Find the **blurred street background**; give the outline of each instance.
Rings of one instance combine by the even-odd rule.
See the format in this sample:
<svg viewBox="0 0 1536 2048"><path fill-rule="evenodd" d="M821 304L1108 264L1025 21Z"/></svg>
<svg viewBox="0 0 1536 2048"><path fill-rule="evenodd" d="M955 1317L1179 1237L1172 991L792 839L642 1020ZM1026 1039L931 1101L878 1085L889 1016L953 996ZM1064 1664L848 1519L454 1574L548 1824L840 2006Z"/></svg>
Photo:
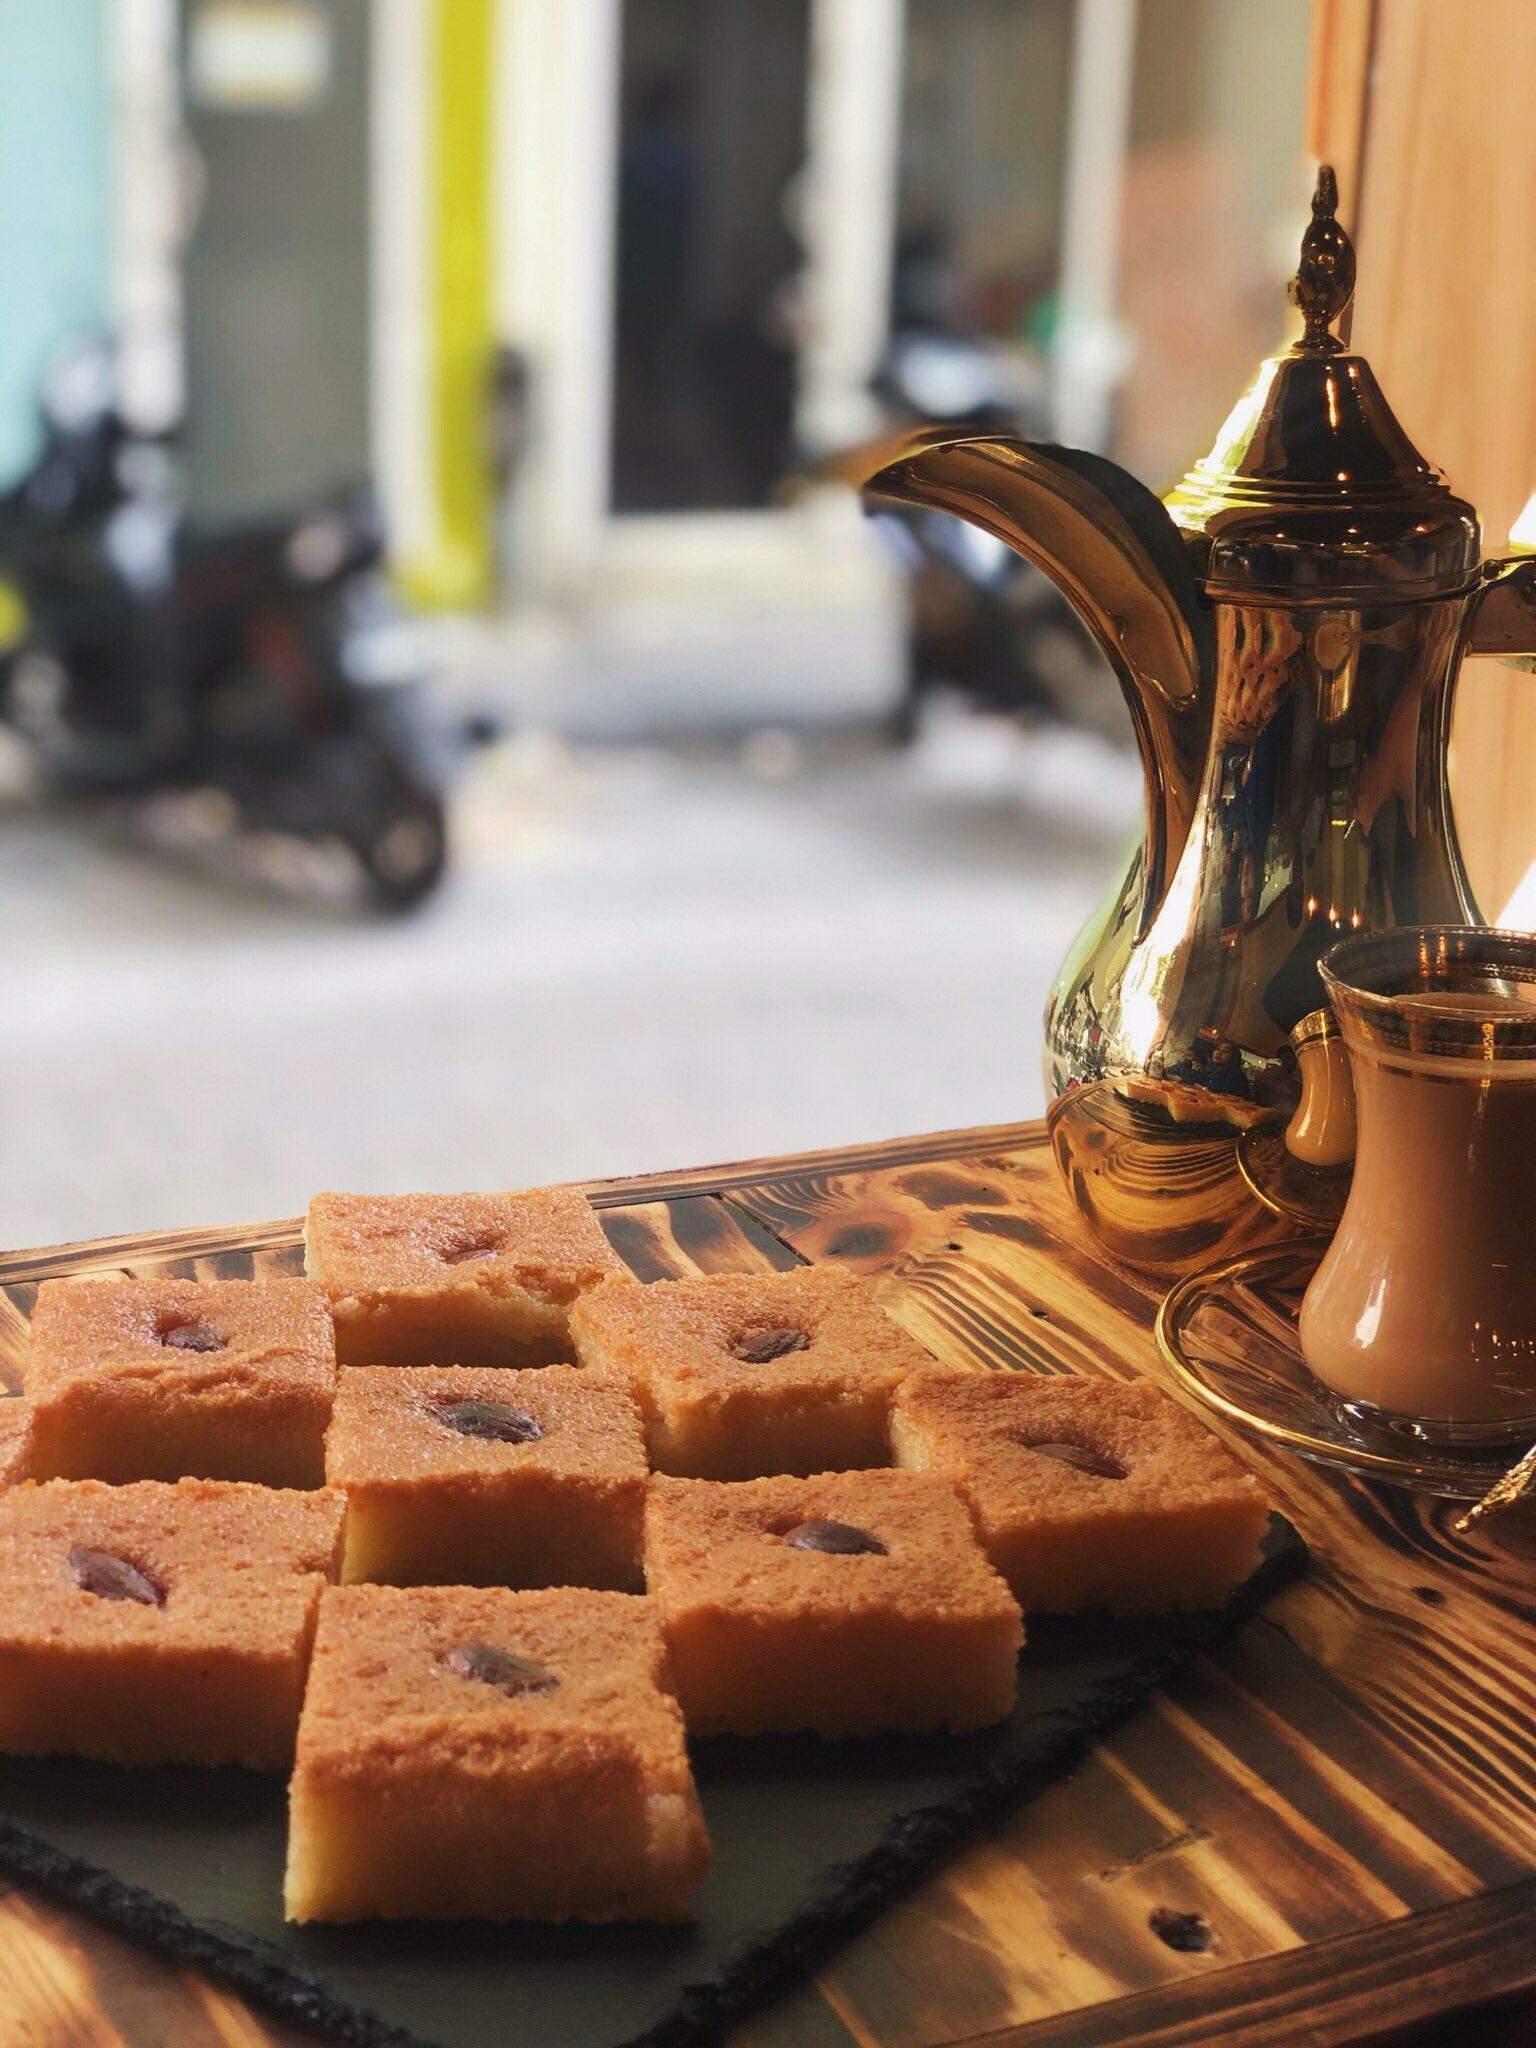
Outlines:
<svg viewBox="0 0 1536 2048"><path fill-rule="evenodd" d="M847 483L862 444L928 417L1106 451L1161 491L1208 446L1260 357L1285 339L1284 296L1311 184L1301 153L1308 0L3 0L0 19L0 835L0 1243L293 1213L315 1189L503 1186L682 1165L1039 1113L1040 1015L1057 967L1141 822L1141 776L1115 689L1049 585L976 534L864 518Z"/></svg>

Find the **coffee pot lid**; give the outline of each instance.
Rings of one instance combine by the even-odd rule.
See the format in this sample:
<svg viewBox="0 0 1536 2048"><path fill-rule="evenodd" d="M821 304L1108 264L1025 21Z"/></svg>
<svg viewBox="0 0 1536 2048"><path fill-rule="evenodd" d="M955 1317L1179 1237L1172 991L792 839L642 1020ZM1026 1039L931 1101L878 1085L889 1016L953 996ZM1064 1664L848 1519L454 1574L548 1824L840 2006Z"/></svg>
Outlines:
<svg viewBox="0 0 1536 2048"><path fill-rule="evenodd" d="M1167 509L1189 545L1196 571L1210 596L1291 603L1397 603L1459 590L1476 575L1482 545L1475 509L1449 490L1440 472L1417 452L1388 406L1369 364L1330 331L1354 296L1355 249L1336 217L1337 185L1332 167L1321 166L1291 296L1303 314L1304 333L1289 350L1262 363L1256 380L1228 417L1212 449L1165 499Z"/></svg>

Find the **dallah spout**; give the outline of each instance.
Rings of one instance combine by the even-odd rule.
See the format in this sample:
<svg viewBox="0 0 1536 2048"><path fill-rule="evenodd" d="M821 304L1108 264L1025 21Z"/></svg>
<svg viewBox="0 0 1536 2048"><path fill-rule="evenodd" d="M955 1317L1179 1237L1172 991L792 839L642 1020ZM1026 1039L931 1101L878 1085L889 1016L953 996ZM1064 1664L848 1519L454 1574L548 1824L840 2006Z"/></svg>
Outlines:
<svg viewBox="0 0 1536 2048"><path fill-rule="evenodd" d="M1131 712L1146 778L1148 811L1141 926L1150 923L1188 835L1208 744L1214 660L1213 618L1194 578L1179 531L1157 497L1115 464L1085 452L1009 438L963 437L927 428L891 450L861 480L864 497L946 512L990 532L1055 581L1112 666Z"/></svg>

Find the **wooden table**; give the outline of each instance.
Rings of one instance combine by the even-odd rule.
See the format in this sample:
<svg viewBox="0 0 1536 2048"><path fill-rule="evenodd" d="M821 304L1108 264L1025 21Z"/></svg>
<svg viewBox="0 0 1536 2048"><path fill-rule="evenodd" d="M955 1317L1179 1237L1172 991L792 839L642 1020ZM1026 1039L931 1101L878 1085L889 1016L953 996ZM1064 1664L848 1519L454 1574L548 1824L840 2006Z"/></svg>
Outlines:
<svg viewBox="0 0 1536 2048"><path fill-rule="evenodd" d="M1511 2000L1479 2024L1462 2017L1422 2037L1455 2044L1536 2041L1536 1522L1511 1520L1461 1539L1451 1505L1373 1488L1246 1442L1241 1446L1314 1549L1313 1573L1025 1811L974 1846L840 1953L819 1976L738 2031L737 2048L928 2048L960 2042L1038 2048L1219 2043L1225 2048L1320 2048L1396 2037L1480 2001ZM1150 1327L1157 1290L1096 1255L1068 1207L1039 1126L1023 1124L591 1187L615 1246L643 1279L828 1260L899 1277L894 1312L940 1358L1022 1370L1159 1373ZM37 1895L0 1890L0 2048L294 2048L304 2037ZM291 1248L297 1227L286 1221L251 1233L193 1232L22 1255L1 1262L0 1374L15 1385L33 1285L85 1251L107 1267L192 1259L206 1273L230 1236ZM1168 1946L1152 1925L1159 1908L1196 1916L1193 1948Z"/></svg>

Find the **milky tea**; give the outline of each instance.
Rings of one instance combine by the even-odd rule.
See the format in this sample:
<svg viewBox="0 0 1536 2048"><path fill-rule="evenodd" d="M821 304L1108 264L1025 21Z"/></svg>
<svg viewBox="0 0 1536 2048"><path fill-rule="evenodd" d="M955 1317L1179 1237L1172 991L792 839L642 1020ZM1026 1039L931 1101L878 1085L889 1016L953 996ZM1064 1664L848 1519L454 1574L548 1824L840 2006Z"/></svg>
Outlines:
<svg viewBox="0 0 1536 2048"><path fill-rule="evenodd" d="M1299 1319L1302 1350L1315 1376L1346 1401L1415 1423L1425 1435L1456 1441L1536 1437L1536 937L1462 928L1426 928L1351 939L1328 954L1323 973L1348 1049L1357 1105L1358 1147L1349 1198L1339 1228L1307 1291Z"/></svg>

